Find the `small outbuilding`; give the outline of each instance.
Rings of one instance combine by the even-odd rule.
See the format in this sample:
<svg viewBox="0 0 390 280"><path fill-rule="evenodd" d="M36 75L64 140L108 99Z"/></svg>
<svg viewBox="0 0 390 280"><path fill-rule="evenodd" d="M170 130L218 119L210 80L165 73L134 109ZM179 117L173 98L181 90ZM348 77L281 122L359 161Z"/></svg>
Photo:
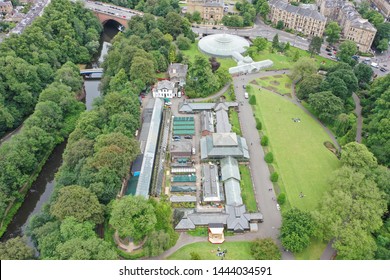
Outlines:
<svg viewBox="0 0 390 280"><path fill-rule="evenodd" d="M221 223L210 223L208 227L208 241L213 244L220 244L224 242L225 241L224 236L224 225Z"/></svg>

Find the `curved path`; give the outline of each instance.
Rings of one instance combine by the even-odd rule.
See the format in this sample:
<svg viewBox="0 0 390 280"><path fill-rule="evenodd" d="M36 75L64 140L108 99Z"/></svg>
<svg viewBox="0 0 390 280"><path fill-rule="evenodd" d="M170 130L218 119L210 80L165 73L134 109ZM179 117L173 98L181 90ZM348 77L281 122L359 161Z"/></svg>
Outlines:
<svg viewBox="0 0 390 280"><path fill-rule="evenodd" d="M221 90L214 94L210 96L202 98L187 99L187 101L191 100L191 102L205 102L210 100L215 99L221 96L226 92L227 92L231 84L230 82L226 84Z"/></svg>
<svg viewBox="0 0 390 280"><path fill-rule="evenodd" d="M352 96L355 103L355 113L357 117L356 136L355 141L359 143L361 143L362 139L362 129L363 123L362 110L362 106L361 106L359 97L358 97L354 92Z"/></svg>

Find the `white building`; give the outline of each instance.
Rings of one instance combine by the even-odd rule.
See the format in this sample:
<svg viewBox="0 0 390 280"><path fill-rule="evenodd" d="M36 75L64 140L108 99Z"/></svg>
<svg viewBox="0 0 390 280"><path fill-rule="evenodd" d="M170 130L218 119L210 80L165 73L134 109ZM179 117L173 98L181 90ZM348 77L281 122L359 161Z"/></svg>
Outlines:
<svg viewBox="0 0 390 280"><path fill-rule="evenodd" d="M172 98L177 97L177 88L175 88L175 83L167 80L161 80L163 81L159 81L154 87L152 91L154 99L155 98Z"/></svg>

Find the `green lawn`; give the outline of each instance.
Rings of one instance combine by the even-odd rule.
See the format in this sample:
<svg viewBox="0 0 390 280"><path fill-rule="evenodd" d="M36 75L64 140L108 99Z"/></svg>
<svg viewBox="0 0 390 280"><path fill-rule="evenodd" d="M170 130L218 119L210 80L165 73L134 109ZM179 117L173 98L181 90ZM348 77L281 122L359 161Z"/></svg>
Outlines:
<svg viewBox="0 0 390 280"><path fill-rule="evenodd" d="M306 114L297 106L280 96L265 90L249 89L251 94L256 94L257 103L254 107L255 115L263 122L263 129L268 136L270 141L269 148L273 152L275 160L273 165L279 174L279 179L278 183L281 187L281 191L286 193L288 202L287 205L305 210L312 210L316 208L322 197L325 191L329 189L328 181L332 172L341 165L335 155L325 148L323 143L331 140L322 128L310 117ZM300 118L301 122L293 122L292 118ZM305 196L302 198L298 197L301 191Z"/></svg>
<svg viewBox="0 0 390 280"><path fill-rule="evenodd" d="M247 166L243 165L239 165L239 167L241 178L240 184L241 186L241 194L243 201L246 206L248 212L258 212L256 200L254 194L253 186L252 181L250 174L249 168Z"/></svg>
<svg viewBox="0 0 390 280"><path fill-rule="evenodd" d="M229 120L232 126L232 131L236 133L236 134L241 136L242 134L239 121L238 114L236 110L232 109L230 109L229 112Z"/></svg>
<svg viewBox="0 0 390 280"><path fill-rule="evenodd" d="M289 77L288 75L282 74L283 75L279 75L264 77L256 79L257 84L260 86L275 92L277 92L284 95L287 94L291 95L292 91L291 90L292 81Z"/></svg>
<svg viewBox="0 0 390 280"><path fill-rule="evenodd" d="M216 256L217 250L219 246L222 250L227 249L227 252L225 256L225 260L254 260L250 252L250 242L245 241L233 242L226 242L226 241L222 244L212 244L208 242L200 242L187 245L183 247L171 255L166 259L171 260L190 260L190 252L197 252L200 256L202 260L219 260L222 258Z"/></svg>
<svg viewBox="0 0 390 280"><path fill-rule="evenodd" d="M189 58L190 61L193 61L196 55L198 55L203 56L208 58L211 57L201 52L198 48L198 40L196 40L195 43L191 44L191 48L188 50L182 50L182 53ZM223 67L227 70L231 67L237 66L237 64L233 59L229 58L217 58L217 61L221 63L221 67Z"/></svg>
<svg viewBox="0 0 390 280"><path fill-rule="evenodd" d="M301 57L308 57L311 55L307 51L291 46L290 49L286 55L282 53L276 52L272 53L268 50L272 43L268 42L269 43L267 48L254 56L254 60L257 61L269 59L273 61L274 65L266 70L290 69L294 63L293 59L293 55L297 50ZM337 63L326 58L316 55L313 56L319 67L321 64L330 65Z"/></svg>
<svg viewBox="0 0 390 280"><path fill-rule="evenodd" d="M305 249L300 253L298 253L294 254L297 260L319 260L325 249L327 245L327 242L323 242L312 238L310 246Z"/></svg>

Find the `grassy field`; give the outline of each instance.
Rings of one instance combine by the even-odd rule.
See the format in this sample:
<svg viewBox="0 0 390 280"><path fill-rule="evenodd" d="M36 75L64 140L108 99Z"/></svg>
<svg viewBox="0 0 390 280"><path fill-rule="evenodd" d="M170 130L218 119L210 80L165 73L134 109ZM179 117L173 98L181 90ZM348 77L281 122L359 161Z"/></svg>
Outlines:
<svg viewBox="0 0 390 280"><path fill-rule="evenodd" d="M250 89L256 96L257 100L257 104L254 108L255 114L263 123L263 129L270 140L270 148L274 155L275 160L273 165L279 174L279 179L278 183L281 187L281 191L286 193L289 205L305 210L312 210L316 208L322 197L325 191L329 189L328 181L330 174L341 165L335 155L325 148L323 144L326 141L331 141L323 129L310 117L306 114L297 106L280 96L265 90ZM300 118L301 122L293 122L292 118ZM299 195L300 191L305 195L302 199Z"/></svg>
<svg viewBox="0 0 390 280"><path fill-rule="evenodd" d="M212 244L208 242L200 242L187 245L183 247L171 255L166 259L171 260L190 260L190 253L195 252L199 254L202 260L219 260L222 258L216 256L217 250L219 246L222 250L227 249L227 252L225 256L225 260L254 260L250 252L250 242L242 241L239 242L225 242L222 244Z"/></svg>
<svg viewBox="0 0 390 280"><path fill-rule="evenodd" d="M196 55L198 55L203 56L208 58L211 57L201 52L198 48L198 40L194 42L196 43L191 44L191 48L188 50L183 50L182 53L189 58L190 61L193 61ZM229 58L217 58L217 61L221 63L221 67L223 67L226 69L230 68L231 67L237 66L236 62L233 59Z"/></svg>
<svg viewBox="0 0 390 280"><path fill-rule="evenodd" d="M289 52L288 50L287 55L277 52L272 53L268 50L272 43L268 41L268 46L266 50L262 51L254 56L254 60L257 61L269 59L273 61L274 65L266 70L290 69L294 63L293 59L295 51L299 52L299 57L310 57L310 53L304 50L291 46ZM321 64L328 65L332 65L337 63L329 59L316 55L312 56L314 58L319 67Z"/></svg>
<svg viewBox="0 0 390 280"><path fill-rule="evenodd" d="M229 112L229 120L232 126L232 131L236 133L238 135L242 136L241 128L240 125L237 111L233 109L230 109Z"/></svg>
<svg viewBox="0 0 390 280"><path fill-rule="evenodd" d="M256 79L256 83L260 86L275 92L277 92L284 95L287 94L291 95L292 93L291 89L292 81L289 77L288 75L274 75L276 76L272 76L264 77Z"/></svg>
<svg viewBox="0 0 390 280"><path fill-rule="evenodd" d="M327 242L323 242L312 238L310 246L302 251L303 252L294 254L297 260L319 260L325 249L327 245Z"/></svg>
<svg viewBox="0 0 390 280"><path fill-rule="evenodd" d="M248 212L258 212L256 200L254 194L253 186L252 181L248 167L244 165L239 165L239 167L241 178L241 183L240 181L241 187L241 194L243 201L246 206Z"/></svg>

